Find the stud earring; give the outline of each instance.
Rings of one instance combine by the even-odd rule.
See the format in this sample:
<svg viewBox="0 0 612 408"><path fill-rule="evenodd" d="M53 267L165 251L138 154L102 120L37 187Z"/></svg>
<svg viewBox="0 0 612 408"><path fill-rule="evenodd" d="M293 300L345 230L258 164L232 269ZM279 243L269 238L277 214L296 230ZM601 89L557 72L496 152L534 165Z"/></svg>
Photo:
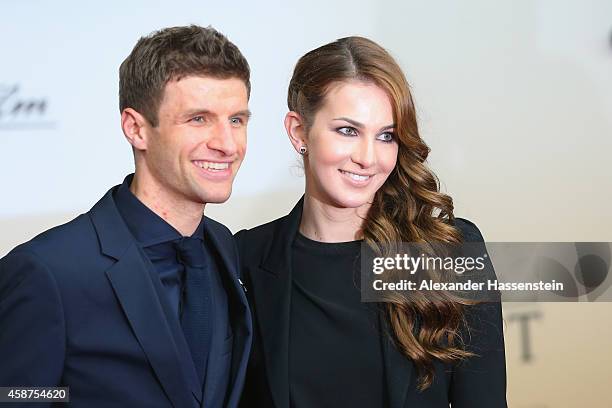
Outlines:
<svg viewBox="0 0 612 408"><path fill-rule="evenodd" d="M304 155L307 151L307 147L304 145L302 145L299 149L299 153L302 155Z"/></svg>

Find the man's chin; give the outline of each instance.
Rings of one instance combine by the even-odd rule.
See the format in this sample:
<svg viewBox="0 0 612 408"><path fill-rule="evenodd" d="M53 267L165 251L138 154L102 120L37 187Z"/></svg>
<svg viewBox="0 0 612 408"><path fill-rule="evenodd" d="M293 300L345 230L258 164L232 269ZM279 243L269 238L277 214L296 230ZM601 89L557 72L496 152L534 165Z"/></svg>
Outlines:
<svg viewBox="0 0 612 408"><path fill-rule="evenodd" d="M212 194L206 194L205 196L201 197L203 201L204 204L220 204L225 202L229 199L231 195L231 191L230 191L226 193Z"/></svg>

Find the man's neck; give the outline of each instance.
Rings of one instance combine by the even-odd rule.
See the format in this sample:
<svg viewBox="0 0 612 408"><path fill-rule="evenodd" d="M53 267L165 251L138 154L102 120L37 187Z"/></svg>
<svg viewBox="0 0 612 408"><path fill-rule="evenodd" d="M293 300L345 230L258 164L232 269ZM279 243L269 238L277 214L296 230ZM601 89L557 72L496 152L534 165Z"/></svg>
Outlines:
<svg viewBox="0 0 612 408"><path fill-rule="evenodd" d="M140 177L135 174L130 186L130 190L143 204L173 227L183 236L190 236L194 233L202 219L205 205L203 204L181 199L171 192L164 189L160 186L144 177Z"/></svg>
<svg viewBox="0 0 612 408"><path fill-rule="evenodd" d="M309 239L322 242L346 242L361 239L363 238L362 229L363 220L367 213L369 206L356 208L340 208L327 203L306 192L300 228L300 232Z"/></svg>

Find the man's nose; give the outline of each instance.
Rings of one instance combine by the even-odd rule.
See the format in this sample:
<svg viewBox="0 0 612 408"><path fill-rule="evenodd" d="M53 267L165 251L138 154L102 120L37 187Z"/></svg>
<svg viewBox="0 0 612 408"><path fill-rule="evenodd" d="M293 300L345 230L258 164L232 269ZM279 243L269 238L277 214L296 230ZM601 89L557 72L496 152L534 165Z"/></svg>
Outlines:
<svg viewBox="0 0 612 408"><path fill-rule="evenodd" d="M236 153L238 148L234 133L233 128L230 123L219 123L212 130L212 134L208 144L208 148L222 152L225 155L230 156Z"/></svg>

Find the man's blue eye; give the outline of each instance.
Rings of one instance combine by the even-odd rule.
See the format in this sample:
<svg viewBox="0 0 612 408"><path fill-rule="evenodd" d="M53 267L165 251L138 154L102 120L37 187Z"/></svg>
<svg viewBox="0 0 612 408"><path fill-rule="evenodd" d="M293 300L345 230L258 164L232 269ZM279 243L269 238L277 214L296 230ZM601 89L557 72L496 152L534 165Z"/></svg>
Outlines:
<svg viewBox="0 0 612 408"><path fill-rule="evenodd" d="M201 123L204 122L204 117L202 116L197 116L191 119L191 120L195 122Z"/></svg>
<svg viewBox="0 0 612 408"><path fill-rule="evenodd" d="M232 118L231 121L234 124L239 125L243 123L242 119L237 117L236 118Z"/></svg>

